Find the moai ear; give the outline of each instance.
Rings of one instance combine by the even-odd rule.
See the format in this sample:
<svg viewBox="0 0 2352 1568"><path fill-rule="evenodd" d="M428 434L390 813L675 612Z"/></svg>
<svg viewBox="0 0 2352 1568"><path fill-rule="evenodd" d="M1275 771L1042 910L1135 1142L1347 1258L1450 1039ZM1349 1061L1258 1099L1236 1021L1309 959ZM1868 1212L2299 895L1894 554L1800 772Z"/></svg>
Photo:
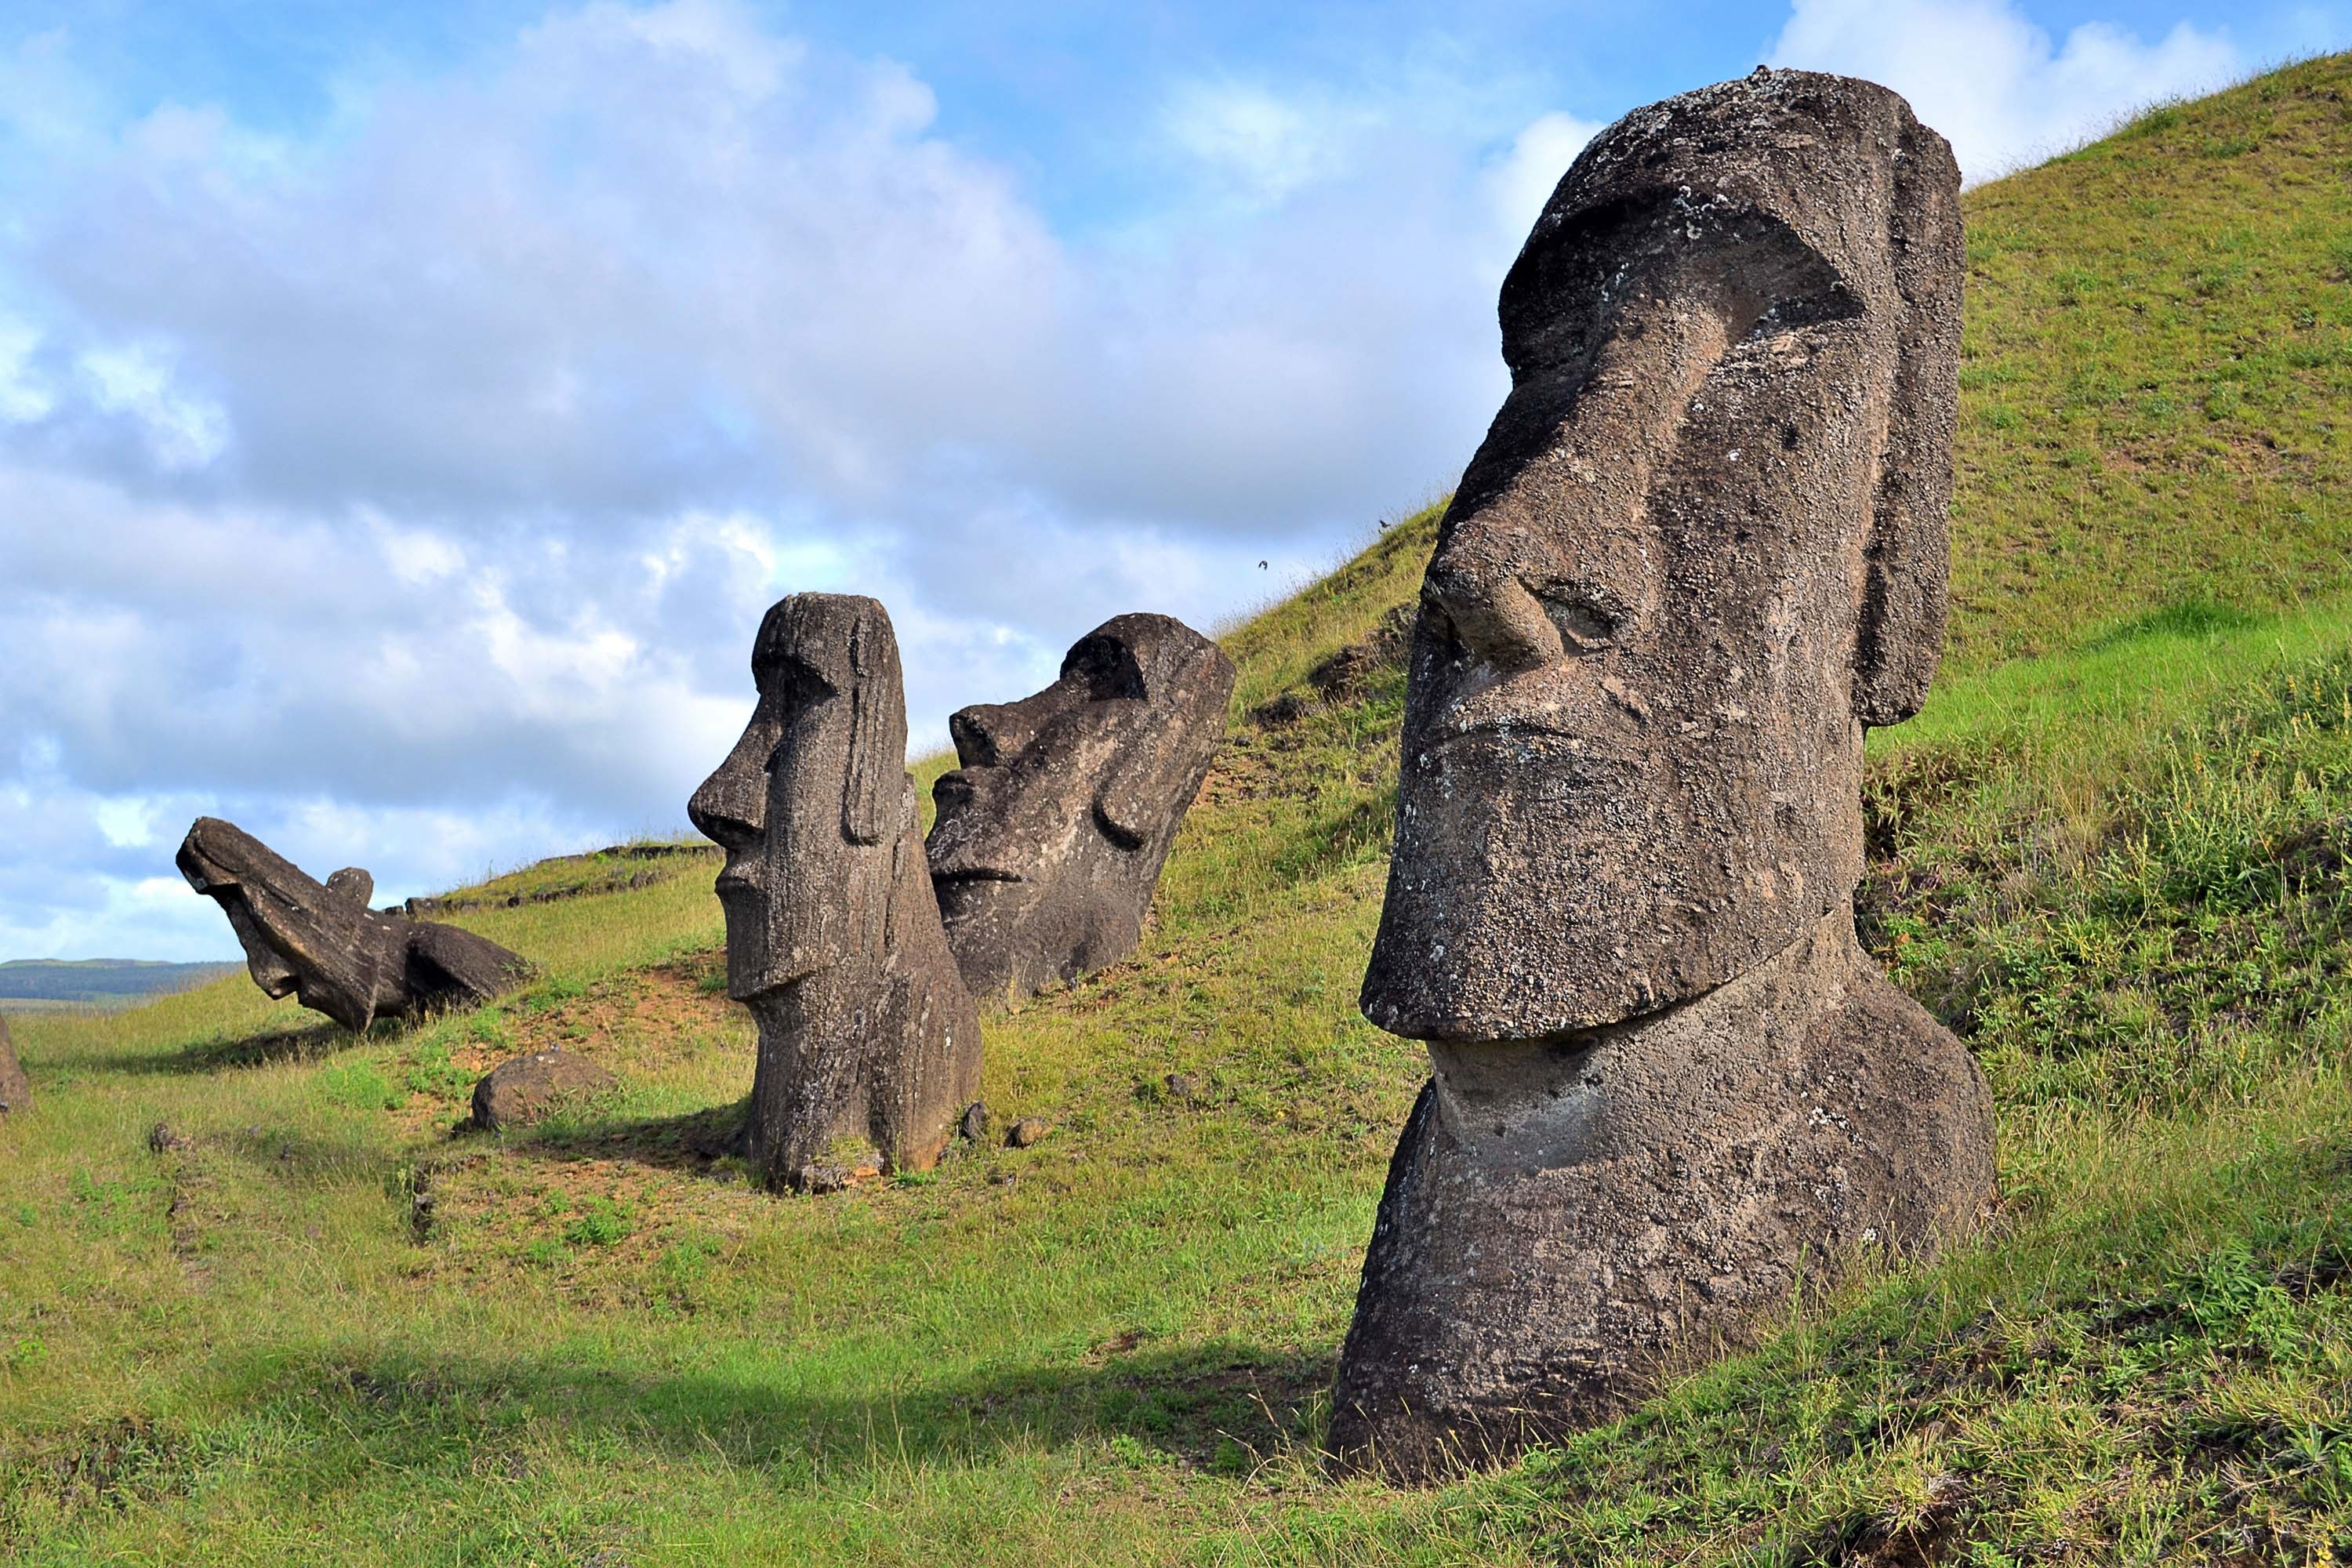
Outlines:
<svg viewBox="0 0 2352 1568"><path fill-rule="evenodd" d="M877 629L863 616L854 623L850 635L851 715L843 806L843 828L848 841L857 844L877 844L893 824L891 808L898 804L898 784L905 776L903 728L889 721L903 702L894 639L886 627Z"/></svg>
<svg viewBox="0 0 2352 1568"><path fill-rule="evenodd" d="M1889 238L1900 308L1896 328L1897 368L1871 535L1867 542L1853 694L1856 716L1867 726L1890 726L1912 716L1924 701L1939 660L1948 614L1952 452L1956 421L1963 258L1957 166L1948 144L1937 132L1915 123L1906 132L1896 157Z"/></svg>
<svg viewBox="0 0 2352 1568"><path fill-rule="evenodd" d="M1095 815L1098 825L1111 843L1121 849L1135 850L1143 847L1151 817L1153 771L1164 760L1162 745L1154 743L1156 737L1131 736L1118 749L1095 798Z"/></svg>
<svg viewBox="0 0 2352 1568"><path fill-rule="evenodd" d="M324 884L331 892L363 907L368 906L372 900L373 886L372 876L367 870L358 868L345 868L330 874Z"/></svg>

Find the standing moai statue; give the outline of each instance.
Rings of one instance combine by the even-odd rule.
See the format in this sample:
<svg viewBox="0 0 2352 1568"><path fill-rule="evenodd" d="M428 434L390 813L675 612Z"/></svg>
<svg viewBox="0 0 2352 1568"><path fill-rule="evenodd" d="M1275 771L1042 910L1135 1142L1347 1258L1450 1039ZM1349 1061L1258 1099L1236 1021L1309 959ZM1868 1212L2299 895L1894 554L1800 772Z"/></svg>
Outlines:
<svg viewBox="0 0 2352 1568"><path fill-rule="evenodd" d="M461 928L376 911L368 907L374 885L367 870L345 867L320 883L232 823L204 816L193 824L174 860L191 888L219 904L247 954L248 971L257 984L274 999L295 994L303 1005L362 1034L379 1017L414 1020L434 1011L487 1002L519 987L530 975L530 966L513 952Z"/></svg>
<svg viewBox="0 0 2352 1568"><path fill-rule="evenodd" d="M1489 1460L1622 1413L1671 1364L1743 1333L1863 1249L1922 1255L1979 1221L1994 1192L1991 1110L1984 1079L1959 1042L1890 984L1856 945L1852 897L1864 863L1859 799L1865 726L1900 722L1924 700L1944 633L1962 266L1958 173L1948 145L1885 88L1811 72L1762 71L1635 111L1594 139L1559 185L1502 287L1499 315L1513 387L1444 519L1413 637L1393 863L1361 1006L1376 1026L1428 1043L1433 1068L1391 1163L1339 1375L1329 1444L1337 1464L1413 1479Z"/></svg>
<svg viewBox="0 0 2352 1568"><path fill-rule="evenodd" d="M1018 703L966 707L950 721L961 766L934 784L937 818L925 847L950 946L970 991L979 997L1024 995L1117 962L1134 950L1169 850L1223 739L1235 671L1216 644L1168 616L1129 613L1096 627L1069 649L1055 684Z"/></svg>
<svg viewBox="0 0 2352 1568"><path fill-rule="evenodd" d="M881 1169L923 1170L937 1163L958 1115L978 1096L982 1046L975 1011L949 952L922 852L915 784L904 768L907 727L899 657L887 612L870 597L807 593L781 599L765 616L751 659L759 701L739 744L695 794L688 810L697 827L729 851L716 887L727 919L729 994L750 1006L761 1033L748 1136L751 1161L770 1186L808 1189L835 1157L851 1165L869 1152Z"/></svg>

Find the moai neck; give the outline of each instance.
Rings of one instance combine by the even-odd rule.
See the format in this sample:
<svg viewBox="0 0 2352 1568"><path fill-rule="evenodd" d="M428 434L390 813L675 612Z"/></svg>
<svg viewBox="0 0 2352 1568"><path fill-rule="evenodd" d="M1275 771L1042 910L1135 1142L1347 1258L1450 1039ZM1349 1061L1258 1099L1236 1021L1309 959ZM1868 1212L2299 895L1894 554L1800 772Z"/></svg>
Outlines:
<svg viewBox="0 0 2352 1568"><path fill-rule="evenodd" d="M1750 1121L1789 1115L1787 1096L1773 1091L1801 1071L1804 1043L1819 1017L1842 1003L1859 966L1867 963L1855 941L1851 901L1843 902L1763 964L1684 1003L1623 1022L1550 1040L1430 1044L1437 1116L1467 1153L1501 1173L1530 1173L1597 1163L1649 1149L1710 1145Z"/></svg>

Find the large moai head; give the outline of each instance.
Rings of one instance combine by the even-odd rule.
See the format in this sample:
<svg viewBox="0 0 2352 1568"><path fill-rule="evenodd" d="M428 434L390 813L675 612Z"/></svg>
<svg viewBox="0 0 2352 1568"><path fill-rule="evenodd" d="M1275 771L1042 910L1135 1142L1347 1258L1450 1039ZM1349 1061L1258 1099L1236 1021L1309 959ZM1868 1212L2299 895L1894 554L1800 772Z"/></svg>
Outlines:
<svg viewBox="0 0 2352 1568"><path fill-rule="evenodd" d="M219 904L246 953L250 978L273 999L296 994L300 1004L362 1033L378 1015L401 1011L405 969L404 941L399 926L368 909L373 883L363 870L346 868L321 884L232 823L205 816L194 821L175 857L175 864L193 889Z"/></svg>
<svg viewBox="0 0 2352 1568"><path fill-rule="evenodd" d="M1171 846L1223 735L1235 669L1217 645L1165 615L1129 614L1105 622L1070 647L1055 684L1016 703L967 707L950 721L961 766L934 785L938 814L926 850L950 944L969 986L978 996L1030 992L1115 962L1133 949Z"/></svg>
<svg viewBox="0 0 2352 1568"><path fill-rule="evenodd" d="M819 971L880 959L885 949L890 892L900 831L913 806L912 784L904 769L907 726L899 656L887 612L870 597L802 593L772 605L760 628L751 662L759 694L754 712L733 751L693 795L688 811L696 826L729 852L717 888L727 921L730 996L755 1005Z"/></svg>
<svg viewBox="0 0 2352 1568"><path fill-rule="evenodd" d="M295 994L301 1004L361 1034L378 1018L414 1018L434 1008L477 1004L510 991L526 978L530 968L519 956L488 940L459 928L376 912L368 906L374 886L367 870L347 867L319 882L232 823L207 817L194 821L174 859L191 887L219 903L246 952L249 974L273 999Z"/></svg>
<svg viewBox="0 0 2352 1568"><path fill-rule="evenodd" d="M1948 146L1892 91L1848 79L1780 70L1686 94L1631 114L1587 146L1552 195L1501 289L1503 350L1514 384L1444 518L1413 637L1394 861L1362 1005L1389 1032L1443 1042L1546 1038L1656 1011L1754 967L1850 897L1863 866L1858 795L1864 726L1899 722L1924 700L1944 633L1961 268L1957 171Z"/></svg>

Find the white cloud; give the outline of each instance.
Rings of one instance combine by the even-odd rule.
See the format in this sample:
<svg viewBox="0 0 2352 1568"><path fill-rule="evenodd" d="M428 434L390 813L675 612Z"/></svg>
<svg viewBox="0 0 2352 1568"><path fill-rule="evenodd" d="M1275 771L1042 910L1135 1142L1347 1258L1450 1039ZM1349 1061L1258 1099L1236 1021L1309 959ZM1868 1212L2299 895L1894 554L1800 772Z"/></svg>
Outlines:
<svg viewBox="0 0 2352 1568"><path fill-rule="evenodd" d="M217 404L187 392L176 381L173 354L152 344L85 350L77 362L91 405L100 412L128 416L138 425L153 461L168 472L201 468L216 459L227 447L229 436L226 414Z"/></svg>
<svg viewBox="0 0 2352 1568"><path fill-rule="evenodd" d="M2029 20L2011 0L1795 0L1791 16L1768 57L1769 63L1862 76L1903 92L1921 118L1949 139L1968 179L1987 179L2103 133L2132 110L2169 98L2207 92L2245 73L2246 65L2228 37L2179 23L2153 45L2105 22L2082 23L2059 41Z"/></svg>
<svg viewBox="0 0 2352 1568"><path fill-rule="evenodd" d="M1195 172L1220 184L1248 208L1262 208L1348 169L1352 141L1379 121L1378 112L1328 93L1287 95L1262 85L1220 79L1190 81L1178 86L1164 111L1164 132L1172 147L1195 165Z"/></svg>
<svg viewBox="0 0 2352 1568"><path fill-rule="evenodd" d="M37 376L32 366L33 355L40 342L39 332L26 325L0 319L0 421L20 424L44 419L55 406L55 398Z"/></svg>
<svg viewBox="0 0 2352 1568"><path fill-rule="evenodd" d="M1539 116L1518 132L1507 153L1489 166L1485 176L1497 236L1515 247L1521 243L1578 153L1603 126L1559 112Z"/></svg>
<svg viewBox="0 0 2352 1568"><path fill-rule="evenodd" d="M903 646L916 749L940 744L950 709L1035 689L1076 636L1113 613L1152 607L1213 625L1325 561L1336 542L1457 472L1501 393L1493 294L1537 207L1591 128L1484 82L1173 83L1150 129L1166 197L1128 224L1058 233L1013 173L940 135L931 89L899 65L822 55L722 0L558 9L501 47L435 76L337 85L331 124L302 142L263 133L215 106L168 104L110 125L58 36L0 52L0 732L17 738L16 768L0 763L0 956L104 951L188 957L230 946L209 906L169 893L168 852L189 816L228 815L314 871L367 864L389 899L638 829L669 829L749 710L748 645L767 603L802 588L872 593L890 606Z"/></svg>

